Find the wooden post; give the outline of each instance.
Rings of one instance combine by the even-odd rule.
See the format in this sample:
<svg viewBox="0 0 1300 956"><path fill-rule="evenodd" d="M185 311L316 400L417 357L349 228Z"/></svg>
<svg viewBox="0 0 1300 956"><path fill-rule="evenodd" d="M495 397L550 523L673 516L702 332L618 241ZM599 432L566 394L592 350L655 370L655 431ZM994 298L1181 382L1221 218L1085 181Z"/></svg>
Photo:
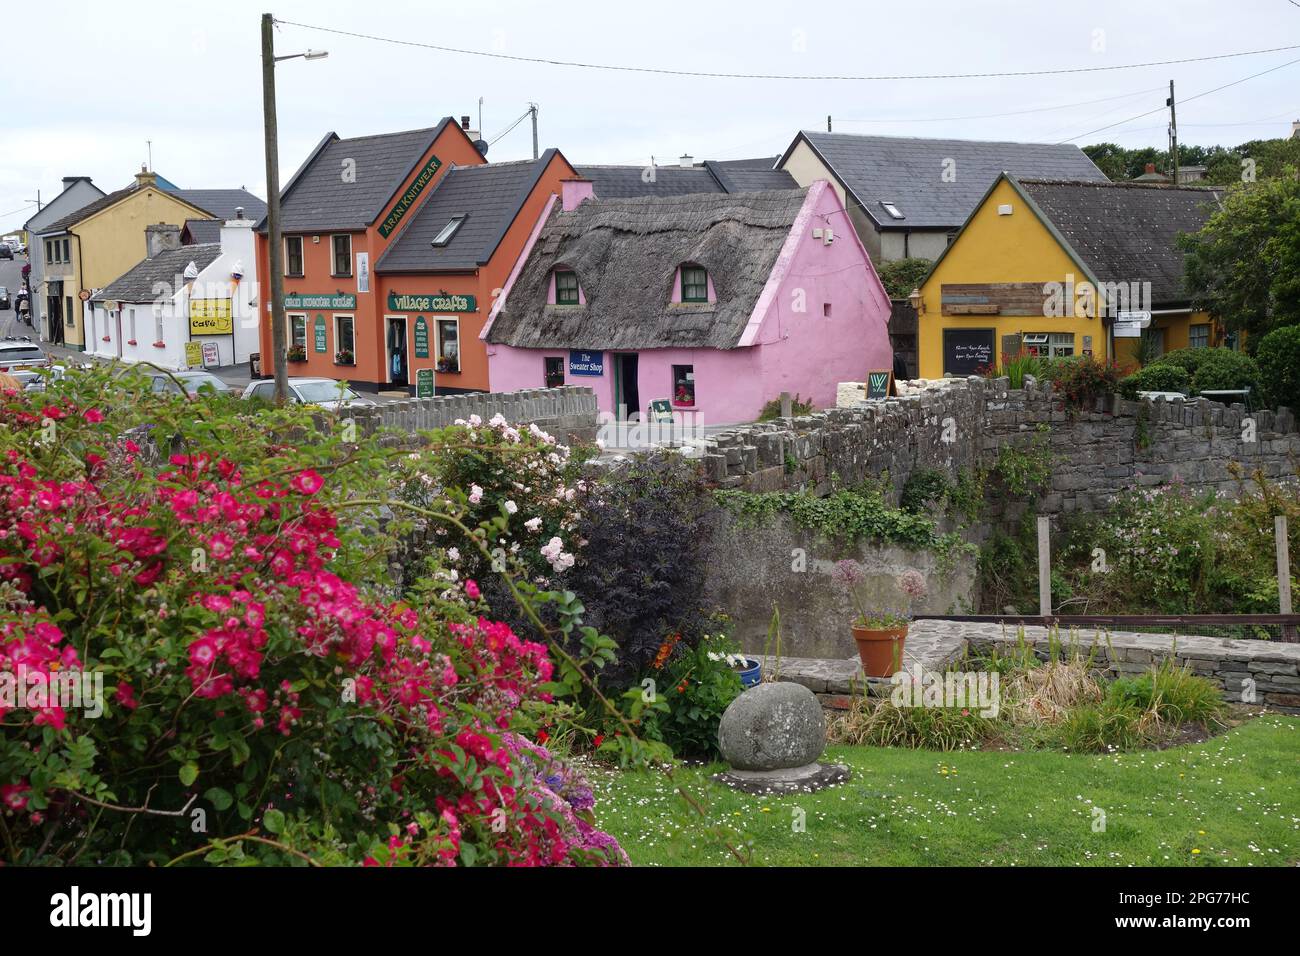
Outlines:
<svg viewBox="0 0 1300 956"><path fill-rule="evenodd" d="M1039 592L1039 615L1045 617L1050 617L1052 612L1051 598L1050 531L1050 520L1048 516L1040 515L1037 520L1038 544Z"/></svg>
<svg viewBox="0 0 1300 956"><path fill-rule="evenodd" d="M1279 594L1279 614L1293 614L1290 584L1288 522L1286 515L1276 515L1275 520L1275 540L1277 571ZM1282 625L1282 637L1285 642L1297 643L1297 634L1294 625Z"/></svg>
<svg viewBox="0 0 1300 956"><path fill-rule="evenodd" d="M789 392L782 392L780 398L781 416L784 418L792 417L793 410L791 396Z"/></svg>

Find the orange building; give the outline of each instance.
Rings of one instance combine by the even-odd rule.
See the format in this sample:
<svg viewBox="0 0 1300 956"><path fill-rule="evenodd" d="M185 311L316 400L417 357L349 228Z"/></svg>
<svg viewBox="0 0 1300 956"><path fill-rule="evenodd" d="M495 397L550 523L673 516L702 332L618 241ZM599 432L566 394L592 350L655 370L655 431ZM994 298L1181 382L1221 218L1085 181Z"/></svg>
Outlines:
<svg viewBox="0 0 1300 956"><path fill-rule="evenodd" d="M461 125L449 116L433 128L347 139L328 133L281 191L285 307L289 339L288 375L345 379L365 389L400 388L415 379L407 367L394 374L393 357L413 356L418 348L412 323L406 323L404 342L392 342L393 323L385 321L386 306L372 269L451 170L487 163ZM269 299L263 294L261 333L262 375L274 374ZM266 221L259 224L258 261L264 289L271 289Z"/></svg>
<svg viewBox="0 0 1300 956"><path fill-rule="evenodd" d="M574 169L559 151L551 148L535 160L460 167L446 173L416 211L406 218L374 266L385 338L383 356L390 386L397 387L403 370L419 396L489 390L487 347L478 337L496 298L500 294L551 196L560 194L562 180L576 178Z"/></svg>

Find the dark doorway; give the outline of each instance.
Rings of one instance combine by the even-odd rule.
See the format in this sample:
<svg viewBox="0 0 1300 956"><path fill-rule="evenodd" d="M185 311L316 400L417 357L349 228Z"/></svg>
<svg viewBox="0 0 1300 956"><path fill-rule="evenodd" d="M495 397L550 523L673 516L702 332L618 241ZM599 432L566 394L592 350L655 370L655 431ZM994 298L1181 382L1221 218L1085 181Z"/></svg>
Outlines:
<svg viewBox="0 0 1300 956"><path fill-rule="evenodd" d="M405 318L390 318L388 332L389 372L389 381L394 385L405 387L409 384L409 379L407 355L407 345L406 322Z"/></svg>
<svg viewBox="0 0 1300 956"><path fill-rule="evenodd" d="M640 406L638 386L638 353L615 353L615 410L617 415L624 416L629 420L640 420Z"/></svg>

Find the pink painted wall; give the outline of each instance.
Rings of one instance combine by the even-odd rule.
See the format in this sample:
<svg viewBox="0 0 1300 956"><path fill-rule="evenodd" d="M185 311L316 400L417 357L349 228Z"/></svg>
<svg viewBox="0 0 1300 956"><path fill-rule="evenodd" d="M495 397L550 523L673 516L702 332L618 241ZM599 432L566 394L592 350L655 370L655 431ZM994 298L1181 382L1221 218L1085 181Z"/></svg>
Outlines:
<svg viewBox="0 0 1300 956"><path fill-rule="evenodd" d="M639 351L638 388L643 411L651 400L673 397L672 365L694 365L696 409L707 425L754 421L764 404L787 390L822 408L834 406L838 381L863 381L869 369L892 369L892 352L887 336L890 301L834 190L824 180L814 183L741 339L742 346L734 349L651 349ZM567 372L568 350L516 348L491 344L487 345L492 389L500 391L544 387L544 356L564 358L567 384L593 387L601 410L613 412L613 353L606 350L604 376L570 376ZM835 239L829 247L811 235L813 228L832 228ZM823 306L830 303L831 315L826 317Z"/></svg>

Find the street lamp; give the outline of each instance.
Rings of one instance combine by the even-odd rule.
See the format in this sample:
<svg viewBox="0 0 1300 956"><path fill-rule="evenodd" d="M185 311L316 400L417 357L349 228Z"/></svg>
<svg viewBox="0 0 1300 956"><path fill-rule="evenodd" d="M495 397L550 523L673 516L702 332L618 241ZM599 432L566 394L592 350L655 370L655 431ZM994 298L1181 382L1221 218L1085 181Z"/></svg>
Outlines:
<svg viewBox="0 0 1300 956"><path fill-rule="evenodd" d="M274 19L272 13L262 15L261 25L266 174L267 184L268 263L271 295L272 325L272 358L274 369L276 403L283 404L288 401L286 323L283 296L282 243L280 220L280 192L278 170L277 124L275 94L275 65L278 61L299 58L314 60L328 56L327 51L308 50L304 53L275 57L273 35Z"/></svg>

